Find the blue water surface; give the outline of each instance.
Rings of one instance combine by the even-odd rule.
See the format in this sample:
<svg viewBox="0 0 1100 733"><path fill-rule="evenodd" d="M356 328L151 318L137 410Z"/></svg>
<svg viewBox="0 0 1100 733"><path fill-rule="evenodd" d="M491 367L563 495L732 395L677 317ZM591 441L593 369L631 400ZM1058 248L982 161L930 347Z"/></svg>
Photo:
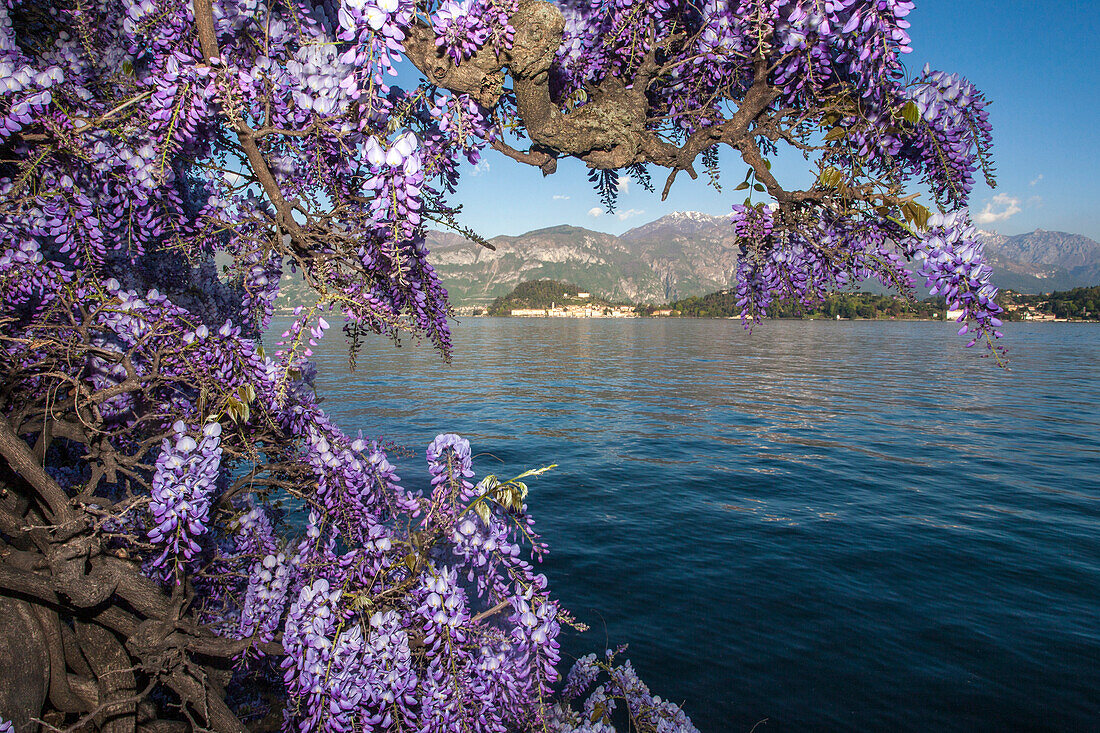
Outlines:
<svg viewBox="0 0 1100 733"><path fill-rule="evenodd" d="M773 730L1100 730L1100 326L1085 324L1007 324L1012 369L1002 371L966 348L948 324L925 322L768 322L748 335L735 320L468 319L454 326L455 358L447 365L426 346L369 341L351 372L340 337L328 338L316 352L323 405L342 428L410 446L417 455L397 462L411 484L424 477L423 449L438 432L459 432L472 441L477 472L508 476L552 462L560 466L533 484L529 505L552 552L543 567L563 604L592 630L562 634L567 657L621 644L655 693L682 703L702 732Z"/></svg>

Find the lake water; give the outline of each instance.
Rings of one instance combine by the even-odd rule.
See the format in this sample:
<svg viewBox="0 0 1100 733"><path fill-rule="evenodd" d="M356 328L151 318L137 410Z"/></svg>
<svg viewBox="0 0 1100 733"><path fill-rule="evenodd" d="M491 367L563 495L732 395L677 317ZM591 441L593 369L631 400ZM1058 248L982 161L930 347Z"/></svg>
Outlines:
<svg viewBox="0 0 1100 733"><path fill-rule="evenodd" d="M552 552L544 567L561 601L593 630L563 635L564 652L573 656L626 642L631 660L656 693L682 703L700 729L705 732L759 730L1100 730L1100 326L1084 324L1006 324L1012 369L1002 372L967 348L948 323L773 321L747 334L735 320L468 319L454 326L455 358L449 366L424 345L396 349L382 338L369 342L351 373L338 335L325 340L316 357L326 409L342 427L415 448L418 457L398 461L404 478L424 477L423 449L437 432L458 432L472 440L478 474L513 475L531 466L560 465L533 485L529 505Z"/></svg>

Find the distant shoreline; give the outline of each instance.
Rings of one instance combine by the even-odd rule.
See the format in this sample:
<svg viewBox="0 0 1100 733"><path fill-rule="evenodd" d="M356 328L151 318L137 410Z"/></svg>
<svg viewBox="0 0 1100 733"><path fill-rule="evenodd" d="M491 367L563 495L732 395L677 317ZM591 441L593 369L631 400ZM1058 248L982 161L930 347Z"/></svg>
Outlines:
<svg viewBox="0 0 1100 733"><path fill-rule="evenodd" d="M455 319L477 318L531 320L542 320L546 319L571 320L629 321L646 320L740 320L739 316L701 316L679 315L659 315L624 317L598 316L566 316L562 315L524 316L476 314L455 314ZM853 321L900 322L936 322L953 323L956 321L939 318L867 318L863 317L847 318L807 317L803 318L785 317L765 318L768 321L800 321L849 322ZM1049 323L1100 323L1100 319L1034 319L1005 321L1009 323L1026 323L1030 324ZM294 315L293 308L278 308L272 313L272 317L290 317Z"/></svg>
<svg viewBox="0 0 1100 733"><path fill-rule="evenodd" d="M692 316L684 315L619 317L601 316L567 316L559 315L525 316L475 314L460 314L456 318L513 319L518 320L591 320L614 321L663 320L742 320L737 316ZM809 317L804 318L784 317L764 318L767 321L781 321L866 322L920 322L955 323L954 319L932 318L867 318L863 317L847 318ZM1006 322L1031 324L1048 323L1100 323L1099 319L1056 319L1035 319L1012 321Z"/></svg>

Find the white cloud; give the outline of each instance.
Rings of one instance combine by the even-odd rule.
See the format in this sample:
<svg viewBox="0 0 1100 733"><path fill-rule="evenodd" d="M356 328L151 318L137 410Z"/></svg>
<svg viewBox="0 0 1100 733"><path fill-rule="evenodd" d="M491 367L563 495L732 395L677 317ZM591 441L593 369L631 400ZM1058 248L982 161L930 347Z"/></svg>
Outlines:
<svg viewBox="0 0 1100 733"><path fill-rule="evenodd" d="M996 195L986 204L984 208L973 217L975 222L979 224L989 224L1006 220L1021 211L1019 199L1002 193Z"/></svg>
<svg viewBox="0 0 1100 733"><path fill-rule="evenodd" d="M603 214L603 210L598 207L593 207L587 212L589 217L597 218Z"/></svg>
<svg viewBox="0 0 1100 733"><path fill-rule="evenodd" d="M552 196L553 201L554 200L569 200L571 196L565 195L556 194Z"/></svg>
<svg viewBox="0 0 1100 733"><path fill-rule="evenodd" d="M624 175L617 178L617 187L620 193L629 194L630 178Z"/></svg>
<svg viewBox="0 0 1100 733"><path fill-rule="evenodd" d="M488 161L484 159L474 166L470 173L471 176L476 177L484 174L490 172L490 165Z"/></svg>
<svg viewBox="0 0 1100 733"><path fill-rule="evenodd" d="M1043 174L1039 174L1036 178L1031 181L1029 185L1033 187L1037 185L1039 182L1043 180L1044 176Z"/></svg>
<svg viewBox="0 0 1100 733"><path fill-rule="evenodd" d="M624 220L644 213L644 210L630 209L624 211L620 211L617 215L620 220Z"/></svg>

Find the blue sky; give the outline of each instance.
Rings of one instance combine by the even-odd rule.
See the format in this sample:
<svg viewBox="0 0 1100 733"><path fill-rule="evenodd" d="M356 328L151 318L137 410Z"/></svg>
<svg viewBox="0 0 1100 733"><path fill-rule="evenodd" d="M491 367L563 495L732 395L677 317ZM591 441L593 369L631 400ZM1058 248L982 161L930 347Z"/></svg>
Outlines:
<svg viewBox="0 0 1100 733"><path fill-rule="evenodd" d="M905 61L914 72L926 64L967 77L988 95L995 137L994 156L999 177L996 191L979 182L971 198L971 212L982 227L1013 235L1038 228L1079 233L1100 241L1100 40L1100 14L1096 1L956 0L918 0L910 17L914 51ZM545 178L536 170L489 151L476 171L467 165L454 202L464 204L463 221L483 235L518 234L541 227L569 224L617 234L676 210L696 210L714 214L728 213L730 204L744 198L731 192L746 170L729 153L722 154L725 195L681 173L666 203L658 197L665 178L653 168L658 193L648 193L632 182L620 197L618 214L593 216L588 212L601 207L580 163L564 160L556 174ZM809 183L802 159L777 160L776 172L788 186Z"/></svg>

